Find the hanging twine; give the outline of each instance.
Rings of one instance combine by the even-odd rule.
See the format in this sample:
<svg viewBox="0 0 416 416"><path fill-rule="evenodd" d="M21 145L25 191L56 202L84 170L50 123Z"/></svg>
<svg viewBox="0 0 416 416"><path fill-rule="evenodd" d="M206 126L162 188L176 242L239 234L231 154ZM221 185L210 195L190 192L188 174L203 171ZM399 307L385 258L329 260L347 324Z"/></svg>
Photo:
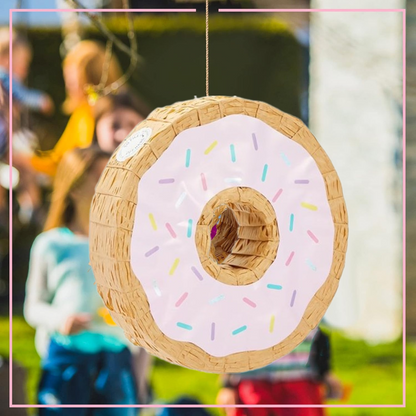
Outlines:
<svg viewBox="0 0 416 416"><path fill-rule="evenodd" d="M120 41L110 32L112 37L108 36L102 73L100 81L98 85L87 84L85 88L90 105L94 105L99 98L111 94L116 93L122 86L126 84L136 69L140 58L137 52L137 41L134 29L133 15L126 11L128 26L128 36L130 45L128 49L130 58L130 64L126 72L117 80L108 85L107 85L108 76L113 49L113 45L117 45ZM127 10L129 9L129 0L123 0L123 8ZM93 18L96 19L96 15L92 15ZM75 0L66 0L71 1L75 2ZM121 44L125 48L125 44Z"/></svg>
<svg viewBox="0 0 416 416"><path fill-rule="evenodd" d="M205 33L206 41L206 96L209 96L209 0L206 0L206 29Z"/></svg>

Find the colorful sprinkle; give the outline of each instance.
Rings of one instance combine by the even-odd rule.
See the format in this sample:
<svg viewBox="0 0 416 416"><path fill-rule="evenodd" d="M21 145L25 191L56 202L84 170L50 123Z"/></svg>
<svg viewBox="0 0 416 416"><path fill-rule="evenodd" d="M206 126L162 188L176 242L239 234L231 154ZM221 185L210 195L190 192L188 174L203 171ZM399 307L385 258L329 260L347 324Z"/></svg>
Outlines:
<svg viewBox="0 0 416 416"><path fill-rule="evenodd" d="M282 286L281 285L269 284L267 286L268 289L279 290L283 289L282 288Z"/></svg>
<svg viewBox="0 0 416 416"><path fill-rule="evenodd" d="M215 224L212 228L210 234L211 241L216 235L217 233L217 224Z"/></svg>
<svg viewBox="0 0 416 416"><path fill-rule="evenodd" d="M193 220L191 219L189 219L188 222L187 236L189 239L192 235L192 228Z"/></svg>
<svg viewBox="0 0 416 416"><path fill-rule="evenodd" d="M283 191L283 189L279 189L275 195L272 200L273 203L276 202L278 198L279 198Z"/></svg>
<svg viewBox="0 0 416 416"><path fill-rule="evenodd" d="M309 184L309 180L295 180L294 183L297 184Z"/></svg>
<svg viewBox="0 0 416 416"><path fill-rule="evenodd" d="M169 275L173 275L179 263L180 259L178 258L176 258L169 272Z"/></svg>
<svg viewBox="0 0 416 416"><path fill-rule="evenodd" d="M282 152L281 155L282 158L284 162L285 162L287 166L291 166L291 163L287 156L286 157L285 153Z"/></svg>
<svg viewBox="0 0 416 416"><path fill-rule="evenodd" d="M204 154L207 155L217 146L218 142L216 141L215 141L205 150Z"/></svg>
<svg viewBox="0 0 416 416"><path fill-rule="evenodd" d="M225 298L225 297L223 294L218 296L217 297L210 300L209 302L210 304L214 304L217 303Z"/></svg>
<svg viewBox="0 0 416 416"><path fill-rule="evenodd" d="M243 300L245 303L254 308L256 308L257 304L256 306L256 303L255 303L249 299L245 297L244 296Z"/></svg>
<svg viewBox="0 0 416 416"><path fill-rule="evenodd" d="M295 289L292 294L290 305L290 307L293 307L295 300L297 291Z"/></svg>
<svg viewBox="0 0 416 416"><path fill-rule="evenodd" d="M178 199L175 205L176 209L177 208L180 206L187 196L187 192L183 192Z"/></svg>
<svg viewBox="0 0 416 416"><path fill-rule="evenodd" d="M265 164L263 169L262 178L262 182L265 182L267 174L268 168L268 164Z"/></svg>
<svg viewBox="0 0 416 416"><path fill-rule="evenodd" d="M211 325L211 339L212 341L215 340L215 325L214 321Z"/></svg>
<svg viewBox="0 0 416 416"><path fill-rule="evenodd" d="M231 144L230 146L231 160L233 163L237 161L236 160L235 149L234 144Z"/></svg>
<svg viewBox="0 0 416 416"><path fill-rule="evenodd" d="M156 294L156 295L160 297L161 296L162 296L161 292L158 286L156 281L153 281L153 287Z"/></svg>
<svg viewBox="0 0 416 416"><path fill-rule="evenodd" d="M258 145L256 135L255 133L252 133L252 137L254 148L257 152L258 148Z"/></svg>
<svg viewBox="0 0 416 416"><path fill-rule="evenodd" d="M289 256L285 264L287 266L289 266L292 260L295 253L296 252L292 251Z"/></svg>
<svg viewBox="0 0 416 416"><path fill-rule="evenodd" d="M232 335L236 335L246 330L247 328L247 326L245 325L241 327L236 329L237 330L232 331Z"/></svg>
<svg viewBox="0 0 416 416"><path fill-rule="evenodd" d="M241 178L235 177L237 178L225 178L224 180L225 182L230 184L235 183L240 183L242 182L242 178Z"/></svg>
<svg viewBox="0 0 416 416"><path fill-rule="evenodd" d="M187 149L186 154L186 158L185 165L187 169L190 165L191 151L191 150L192 149Z"/></svg>
<svg viewBox="0 0 416 416"><path fill-rule="evenodd" d="M317 267L313 264L311 260L307 259L306 263L307 263L310 268L314 271L318 270L317 269Z"/></svg>
<svg viewBox="0 0 416 416"><path fill-rule="evenodd" d="M274 331L275 317L276 316L272 315L270 320L269 331L271 334Z"/></svg>
<svg viewBox="0 0 416 416"><path fill-rule="evenodd" d="M302 202L301 205L304 208L309 209L313 211L317 211L317 206L304 202Z"/></svg>
<svg viewBox="0 0 416 416"><path fill-rule="evenodd" d="M154 217L152 213L149 213L149 217L148 215L152 228L156 231L157 229L157 225L155 221Z"/></svg>
<svg viewBox="0 0 416 416"><path fill-rule="evenodd" d="M161 179L159 180L159 184L167 184L174 183L175 181L175 179L173 178L167 178L165 179Z"/></svg>
<svg viewBox="0 0 416 416"><path fill-rule="evenodd" d="M193 266L191 268L192 271L201 282L203 279L203 277L197 269Z"/></svg>
<svg viewBox="0 0 416 416"><path fill-rule="evenodd" d="M149 251L145 253L145 257L149 257L150 256L159 250L159 246L156 246L150 250Z"/></svg>
<svg viewBox="0 0 416 416"><path fill-rule="evenodd" d="M292 231L293 231L294 223L294 214L292 214L290 215L290 219L289 230Z"/></svg>
<svg viewBox="0 0 416 416"><path fill-rule="evenodd" d="M309 230L307 230L307 233L310 237L315 243L319 243L319 241L317 237Z"/></svg>
<svg viewBox="0 0 416 416"><path fill-rule="evenodd" d="M177 322L177 326L183 329L190 330L192 330L192 326L189 325L181 322Z"/></svg>
<svg viewBox="0 0 416 416"><path fill-rule="evenodd" d="M188 292L183 293L182 295L175 304L175 307L179 307L185 300L188 296Z"/></svg>
<svg viewBox="0 0 416 416"><path fill-rule="evenodd" d="M207 191L207 185L206 178L204 173L201 173L201 178L202 186L204 191Z"/></svg>
<svg viewBox="0 0 416 416"><path fill-rule="evenodd" d="M173 238L176 238L177 236L171 225L168 223L165 224L165 225L168 231Z"/></svg>

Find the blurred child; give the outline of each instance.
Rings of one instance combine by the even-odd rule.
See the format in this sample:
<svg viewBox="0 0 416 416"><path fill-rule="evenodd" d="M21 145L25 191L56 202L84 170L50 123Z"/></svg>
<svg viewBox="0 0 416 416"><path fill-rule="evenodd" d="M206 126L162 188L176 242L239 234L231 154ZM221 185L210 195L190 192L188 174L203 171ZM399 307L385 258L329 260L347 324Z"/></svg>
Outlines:
<svg viewBox="0 0 416 416"><path fill-rule="evenodd" d="M11 41L12 45L12 60L13 74L9 74L9 48L10 36L8 27L0 29L0 81L7 92L10 90L10 84L12 81L13 98L21 105L35 111L39 111L48 114L52 112L54 107L51 98L46 94L40 91L28 88L23 84L28 74L28 70L32 57L32 51L30 45L25 38L18 34L13 32Z"/></svg>
<svg viewBox="0 0 416 416"><path fill-rule="evenodd" d="M105 58L105 48L98 42L86 40L78 43L67 55L63 63L63 72L67 96L63 106L64 112L71 115L65 130L53 149L32 158L31 162L36 171L51 175L55 175L58 163L66 152L78 147L83 148L87 147L92 143L95 125L92 106L88 99L87 85L98 85L101 80ZM106 85L113 83L121 77L121 69L114 55L110 62Z"/></svg>
<svg viewBox="0 0 416 416"><path fill-rule="evenodd" d="M286 404L293 405L323 404L325 384L331 391L332 397L337 398L341 396L342 387L338 379L329 372L330 364L329 338L317 327L306 338L301 344L288 354L263 368L240 374L228 375L224 377L224 387L220 391L217 397L217 403L224 405L242 404L249 405L282 405ZM324 408L305 408L230 408L226 410L227 416L325 416Z"/></svg>
<svg viewBox="0 0 416 416"><path fill-rule="evenodd" d="M9 130L9 110L8 93L0 82L0 159L6 154L8 146Z"/></svg>
<svg viewBox="0 0 416 416"><path fill-rule="evenodd" d="M29 159L37 145L37 139L35 135L21 125L21 113L24 108L34 111L38 111L47 114L51 114L55 108L49 95L37 90L27 88L24 84L27 77L32 55L32 49L26 38L13 31L11 40L8 28L1 28L0 33L0 81L3 97L2 114L0 118L0 156L6 157L8 151L9 133L9 124L8 120L9 110L12 111L13 131L13 164L18 171L20 176L19 185L17 189L17 197L20 208L18 214L23 223L29 222L33 213L40 205L40 191L30 163ZM12 46L12 66L13 74L9 74L9 45L10 41ZM8 108L8 97L12 85L12 109Z"/></svg>
<svg viewBox="0 0 416 416"><path fill-rule="evenodd" d="M44 231L34 241L31 252L24 313L26 319L36 330L36 347L42 358L42 374L39 387L38 400L40 404L136 404L136 389L132 368L132 360L127 341L121 329L113 325L94 284L94 277L89 264L89 212L95 186L108 159L108 154L95 147L84 149L75 149L67 153L59 164L55 179L51 203ZM41 408L39 416L60 415L86 415L88 410L92 410L92 415L100 415L103 409ZM125 416L136 415L136 410L132 408L109 408L104 410L106 416L118 415Z"/></svg>
<svg viewBox="0 0 416 416"><path fill-rule="evenodd" d="M94 113L96 124L94 137L93 141L103 150L112 153L136 125L147 117L150 111L146 105L134 95L131 92L127 91L114 95L110 95L99 99L94 108Z"/></svg>

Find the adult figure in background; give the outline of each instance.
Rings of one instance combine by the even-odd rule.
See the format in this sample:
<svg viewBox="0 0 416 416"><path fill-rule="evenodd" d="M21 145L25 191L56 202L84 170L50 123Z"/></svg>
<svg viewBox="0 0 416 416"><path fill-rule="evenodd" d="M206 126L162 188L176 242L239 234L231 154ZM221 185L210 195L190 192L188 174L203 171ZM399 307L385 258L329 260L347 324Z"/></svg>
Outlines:
<svg viewBox="0 0 416 416"><path fill-rule="evenodd" d="M116 95L110 95L100 98L94 107L94 116L96 125L94 134L93 143L98 145L105 152L113 153L115 150L135 126L146 118L150 112L150 108L129 89Z"/></svg>
<svg viewBox="0 0 416 416"><path fill-rule="evenodd" d="M99 85L102 77L105 58L105 47L96 41L86 40L78 43L67 55L63 62L63 72L67 96L63 106L64 112L71 115L66 128L60 139L52 150L42 153L38 156L32 156L31 163L35 170L54 177L59 162L67 151L77 148L89 147L93 139L95 124L92 105L88 100L87 85ZM122 73L120 66L116 58L112 56L109 66L106 85L110 85L121 77Z"/></svg>

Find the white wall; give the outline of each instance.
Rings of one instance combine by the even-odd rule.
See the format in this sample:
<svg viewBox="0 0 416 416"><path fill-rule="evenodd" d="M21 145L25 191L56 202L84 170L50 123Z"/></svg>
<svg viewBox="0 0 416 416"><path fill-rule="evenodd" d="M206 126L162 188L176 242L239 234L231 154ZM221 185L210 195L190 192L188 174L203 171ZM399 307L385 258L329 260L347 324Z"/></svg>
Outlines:
<svg viewBox="0 0 416 416"><path fill-rule="evenodd" d="M332 160L342 181L349 217L350 234L346 265L340 287L326 317L331 324L345 329L352 336L363 338L374 342L392 340L401 334L402 231L401 218L401 174L394 165L394 154L400 146L402 69L402 13L342 13L318 12L311 15L311 46L310 125L311 129ZM345 1L313 0L311 8L403 8L405 1L351 0Z"/></svg>

